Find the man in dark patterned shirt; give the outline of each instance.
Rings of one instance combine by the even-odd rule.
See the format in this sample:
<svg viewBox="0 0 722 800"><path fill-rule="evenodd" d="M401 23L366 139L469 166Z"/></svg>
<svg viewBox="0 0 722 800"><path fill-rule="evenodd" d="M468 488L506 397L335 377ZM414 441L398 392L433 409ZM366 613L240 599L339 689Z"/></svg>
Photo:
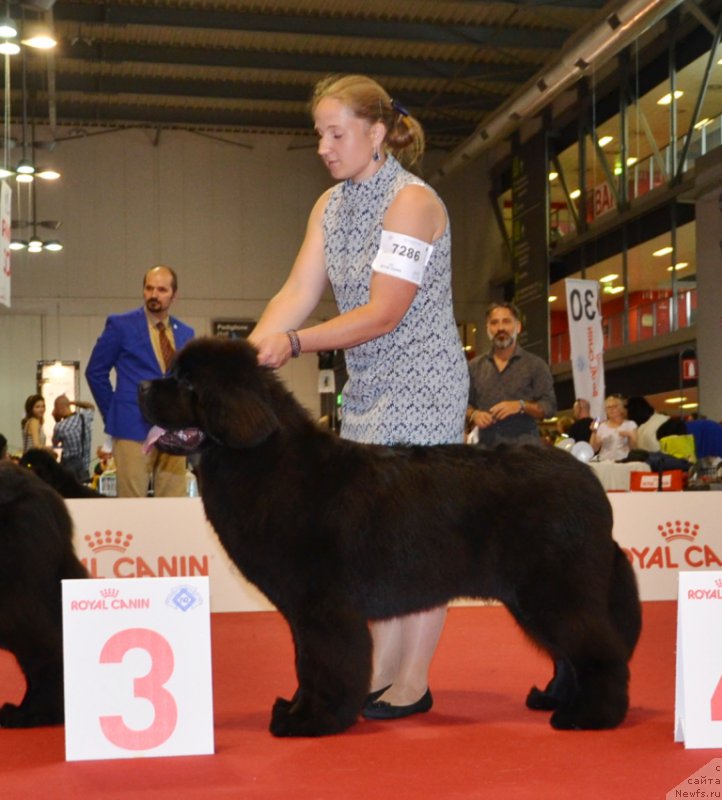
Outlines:
<svg viewBox="0 0 722 800"><path fill-rule="evenodd" d="M56 422L53 432L52 441L54 446L62 448L61 464L71 469L79 480L84 481L89 479L89 466L91 450L92 425L95 406L91 403L79 400L70 401L66 395L61 395L56 398L52 414ZM70 406L75 406L79 411L73 411Z"/></svg>
<svg viewBox="0 0 722 800"><path fill-rule="evenodd" d="M469 363L470 386L467 422L478 429L478 444L492 445L502 441L526 441L540 443L537 422L556 413L557 404L551 372L545 361L520 347L516 342L522 326L514 303L493 303L487 311L486 326L491 345L489 353L477 357Z"/></svg>

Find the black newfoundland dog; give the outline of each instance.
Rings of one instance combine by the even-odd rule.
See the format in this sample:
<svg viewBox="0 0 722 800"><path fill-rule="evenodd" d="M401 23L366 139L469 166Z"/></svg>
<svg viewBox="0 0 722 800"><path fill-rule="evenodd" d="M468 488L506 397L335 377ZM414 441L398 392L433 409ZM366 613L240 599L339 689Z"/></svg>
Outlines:
<svg viewBox="0 0 722 800"><path fill-rule="evenodd" d="M0 726L17 728L62 723L64 718L61 594L61 579L86 578L87 572L75 555L72 543L72 523L62 498L44 482L27 470L10 462L0 462L0 647L13 653L26 679L26 692L20 704L5 703L0 709Z"/></svg>
<svg viewBox="0 0 722 800"><path fill-rule="evenodd" d="M141 385L140 403L147 420L167 430L154 444L163 450L179 453L201 449L199 473L205 511L223 545L245 576L269 597L288 622L294 639L298 689L291 700L276 699L269 730L277 736L318 736L343 731L356 721L369 689L372 647L367 622L435 607L457 597L497 598L504 603L526 634L553 658L556 673L544 691L533 688L527 698L528 707L553 711L550 724L559 729L608 729L622 723L628 708L628 664L641 629L641 611L633 569L611 536L613 513L604 491L590 469L559 449L530 446L485 450L465 445L383 447L355 444L320 429L269 368L258 367L255 350L247 342L199 338L179 352L171 376Z"/></svg>

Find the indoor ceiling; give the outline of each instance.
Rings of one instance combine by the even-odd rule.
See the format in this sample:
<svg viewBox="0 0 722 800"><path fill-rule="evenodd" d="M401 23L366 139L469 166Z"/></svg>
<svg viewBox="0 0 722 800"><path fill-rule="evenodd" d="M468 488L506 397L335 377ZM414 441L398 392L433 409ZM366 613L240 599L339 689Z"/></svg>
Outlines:
<svg viewBox="0 0 722 800"><path fill-rule="evenodd" d="M30 5L10 3L13 17L52 17L59 46L49 55L27 50L25 61L29 116L54 131L61 126L84 131L92 126L170 128L311 135L307 104L314 83L326 74L362 72L378 79L403 106L420 119L427 133L429 147L451 150L472 134L478 125L555 57L578 30L603 18L604 0L296 0L29 0ZM12 57L12 116L18 122L22 114L22 56Z"/></svg>

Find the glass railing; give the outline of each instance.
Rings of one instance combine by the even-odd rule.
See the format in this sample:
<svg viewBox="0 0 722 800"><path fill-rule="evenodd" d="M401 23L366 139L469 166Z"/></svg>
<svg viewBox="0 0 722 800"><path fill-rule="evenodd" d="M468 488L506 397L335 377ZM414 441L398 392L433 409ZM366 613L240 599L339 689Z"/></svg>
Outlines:
<svg viewBox="0 0 722 800"><path fill-rule="evenodd" d="M652 190L667 185L673 176L674 165L673 160L674 150L672 144L659 150L659 158L654 154L627 166L627 192L629 201L640 198ZM703 120L694 131L683 165L682 172L688 171L699 157L722 145L722 114L713 119ZM614 209L613 196L606 183L602 186L588 190L587 215L588 222L592 223ZM550 229L551 241L554 242L576 232L576 227L572 216L565 204L552 204L550 215ZM686 136L678 138L675 143L677 159L681 158ZM604 201L599 200L600 191L604 197Z"/></svg>
<svg viewBox="0 0 722 800"><path fill-rule="evenodd" d="M671 297L653 302L640 304L629 309L627 313L604 316L602 320L605 352L624 344L645 341L672 331L689 327L695 323L697 303L697 295L696 288L677 293L676 307L671 302ZM570 360L570 344L568 331L563 331L551 336L550 343L550 361L553 365Z"/></svg>

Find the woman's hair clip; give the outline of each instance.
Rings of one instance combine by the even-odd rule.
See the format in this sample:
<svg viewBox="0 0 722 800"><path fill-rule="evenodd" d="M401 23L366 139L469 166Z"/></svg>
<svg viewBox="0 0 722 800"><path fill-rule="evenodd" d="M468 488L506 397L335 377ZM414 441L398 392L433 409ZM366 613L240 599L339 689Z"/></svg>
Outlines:
<svg viewBox="0 0 722 800"><path fill-rule="evenodd" d="M401 116L405 117L409 116L409 112L400 104L396 100L392 99L391 102L392 109L401 115Z"/></svg>

